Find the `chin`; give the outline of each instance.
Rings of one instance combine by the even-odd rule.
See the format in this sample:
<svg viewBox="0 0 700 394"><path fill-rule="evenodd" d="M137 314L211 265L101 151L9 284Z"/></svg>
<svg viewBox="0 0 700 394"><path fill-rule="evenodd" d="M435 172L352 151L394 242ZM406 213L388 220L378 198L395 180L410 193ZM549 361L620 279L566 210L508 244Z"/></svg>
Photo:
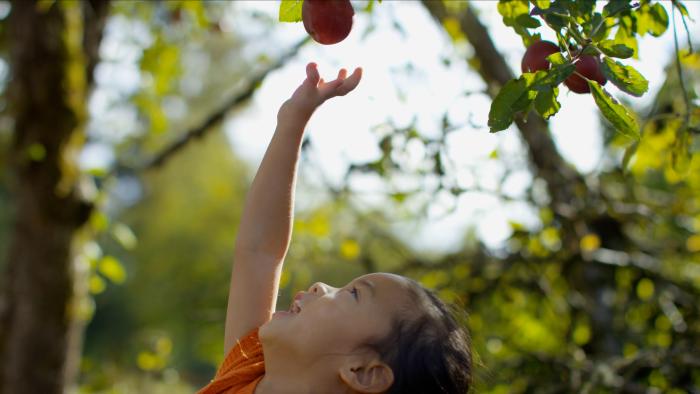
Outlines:
<svg viewBox="0 0 700 394"><path fill-rule="evenodd" d="M260 326L258 331L258 335L261 341L266 338L270 338L269 337L271 333L274 332L274 327L270 327L271 325L272 320L268 320L268 321Z"/></svg>
<svg viewBox="0 0 700 394"><path fill-rule="evenodd" d="M268 341L279 342L283 337L291 332L290 327L287 321L273 317L265 323L260 326L258 333L261 342Z"/></svg>

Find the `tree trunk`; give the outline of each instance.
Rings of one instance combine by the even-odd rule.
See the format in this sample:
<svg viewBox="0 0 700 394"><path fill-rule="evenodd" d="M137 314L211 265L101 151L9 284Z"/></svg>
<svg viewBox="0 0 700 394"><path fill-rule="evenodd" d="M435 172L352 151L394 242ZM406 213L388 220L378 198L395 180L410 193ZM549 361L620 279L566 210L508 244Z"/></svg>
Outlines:
<svg viewBox="0 0 700 394"><path fill-rule="evenodd" d="M551 200L550 204L561 225L562 248L569 251L574 255L578 254L580 237L593 230L590 222L604 218L620 225L605 213L588 212L594 204L588 202L598 199L595 191L589 190L582 176L561 157L551 136L547 122L537 115L531 112L527 118L516 117L515 123L527 148L533 174L546 182L549 195ZM573 286L585 294L588 301L587 310L591 319L593 333L591 346L597 354L619 354L621 349L620 342L612 326L614 310L604 302L604 294L614 287L614 271L612 267L584 262L579 255L572 259L576 269L573 273L574 281ZM474 56L480 66L476 69L488 87L488 91L492 98L497 94L500 88L514 76L502 55L498 51L486 28L481 22L471 6L467 6L457 16L460 28L474 49ZM422 0L424 7L441 26L450 14L443 1L429 0Z"/></svg>
<svg viewBox="0 0 700 394"><path fill-rule="evenodd" d="M10 186L16 209L4 280L0 327L0 350L2 365L0 376L0 394L42 393L61 393L75 376L75 365L66 368L66 359L79 358L81 328L79 303L75 302L73 266L75 236L91 213L92 205L83 200L78 192L78 175L74 155L82 145L86 113L87 92L92 81L91 74L97 60L97 51L107 10L107 1L65 2L61 1L40 6L34 1L18 0L13 2L8 24L12 77L9 87L11 110L15 122L11 152Z"/></svg>

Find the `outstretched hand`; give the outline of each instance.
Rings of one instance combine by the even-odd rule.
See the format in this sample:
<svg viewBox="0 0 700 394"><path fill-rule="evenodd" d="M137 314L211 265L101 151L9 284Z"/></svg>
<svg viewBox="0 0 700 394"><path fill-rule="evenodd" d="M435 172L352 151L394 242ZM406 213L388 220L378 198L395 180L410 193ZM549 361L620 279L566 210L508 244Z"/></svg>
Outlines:
<svg viewBox="0 0 700 394"><path fill-rule="evenodd" d="M302 114L309 115L319 106L327 100L333 97L345 95L354 89L359 83L362 76L362 68L358 66L348 78L347 76L347 70L343 68L339 70L337 78L333 81L327 82L320 78L316 63L311 62L306 67L307 78L303 82L295 91L290 99L285 102L282 109L288 109L294 111L298 111Z"/></svg>

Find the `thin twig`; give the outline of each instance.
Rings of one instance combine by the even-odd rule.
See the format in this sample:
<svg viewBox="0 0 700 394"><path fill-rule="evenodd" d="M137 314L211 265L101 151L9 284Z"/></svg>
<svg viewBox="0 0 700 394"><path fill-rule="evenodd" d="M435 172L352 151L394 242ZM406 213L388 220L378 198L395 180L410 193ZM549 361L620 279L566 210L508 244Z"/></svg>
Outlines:
<svg viewBox="0 0 700 394"><path fill-rule="evenodd" d="M687 39L689 50L688 56L689 55L694 52L691 36L685 17L681 12L681 19L685 29L687 35Z"/></svg>
<svg viewBox="0 0 700 394"><path fill-rule="evenodd" d="M681 64L677 30L676 24L675 13L673 13L672 18L673 22L674 44L676 55L676 67L678 75L680 86L683 93L683 97L685 105L685 110L684 123L683 128L689 124L690 120L690 111L691 105L687 89L684 82ZM677 7L676 3L672 1L672 10L675 11ZM682 18L682 13L679 11Z"/></svg>
<svg viewBox="0 0 700 394"><path fill-rule="evenodd" d="M149 160L145 161L142 165L132 168L118 164L111 170L108 176L117 174L124 171L137 173L161 166L175 154L184 148L191 141L202 137L217 124L221 122L230 111L234 108L249 100L265 78L273 71L280 68L292 57L296 55L301 47L311 40L308 36L296 44L287 52L280 57L277 61L248 81L246 88L228 100L219 108L211 114L199 125L183 133L179 138L156 154Z"/></svg>

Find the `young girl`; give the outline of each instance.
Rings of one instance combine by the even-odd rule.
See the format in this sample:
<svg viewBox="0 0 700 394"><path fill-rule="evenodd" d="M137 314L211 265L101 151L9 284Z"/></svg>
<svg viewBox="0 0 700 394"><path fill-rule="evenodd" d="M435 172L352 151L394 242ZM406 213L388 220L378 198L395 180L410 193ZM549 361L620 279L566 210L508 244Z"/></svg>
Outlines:
<svg viewBox="0 0 700 394"><path fill-rule="evenodd" d="M390 273L373 273L356 278L342 288L335 288L319 282L312 285L308 291L297 293L288 311L275 311L280 275L291 237L296 169L305 126L316 108L330 98L347 94L357 86L362 76L362 69L358 68L346 79L346 69L340 70L336 79L330 82L321 80L315 63L309 63L306 68L307 78L281 107L277 116L278 124L247 197L236 243L225 327L225 359L214 379L197 394L275 394L394 393L467 393L471 380L471 358L468 336L456 322L443 302L414 280Z"/></svg>

